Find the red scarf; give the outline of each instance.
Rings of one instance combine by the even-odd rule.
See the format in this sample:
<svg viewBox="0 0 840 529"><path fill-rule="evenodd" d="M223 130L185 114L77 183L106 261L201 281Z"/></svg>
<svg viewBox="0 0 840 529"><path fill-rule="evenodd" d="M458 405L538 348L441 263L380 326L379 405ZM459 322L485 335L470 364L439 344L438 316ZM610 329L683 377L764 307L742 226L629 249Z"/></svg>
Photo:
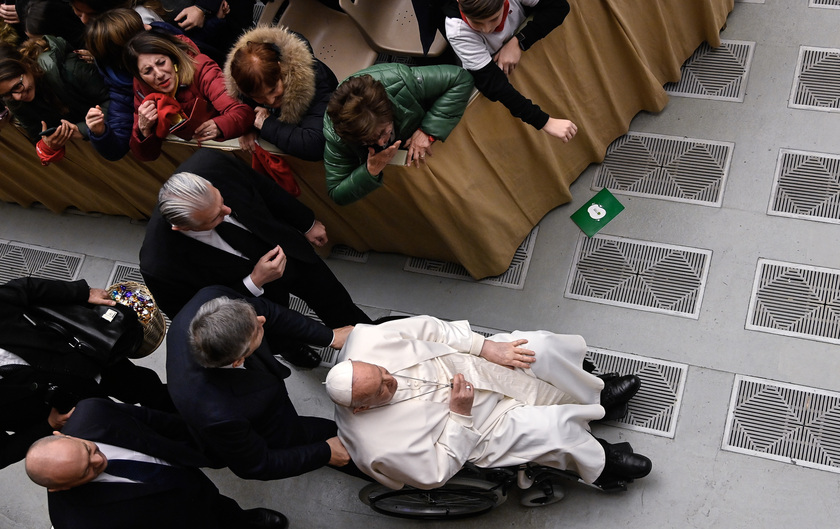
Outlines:
<svg viewBox="0 0 840 529"><path fill-rule="evenodd" d="M509 0L505 0L503 10L503 15L502 19L500 23L492 32L501 32L504 28L505 22L510 10L509 7ZM459 11L462 19L471 29L476 30L469 22L467 18L459 8Z"/></svg>
<svg viewBox="0 0 840 529"><path fill-rule="evenodd" d="M260 173L270 177L282 188L295 197L297 197L302 193L295 179L295 175L291 168L282 156L273 155L256 144L256 149L252 155L252 168Z"/></svg>

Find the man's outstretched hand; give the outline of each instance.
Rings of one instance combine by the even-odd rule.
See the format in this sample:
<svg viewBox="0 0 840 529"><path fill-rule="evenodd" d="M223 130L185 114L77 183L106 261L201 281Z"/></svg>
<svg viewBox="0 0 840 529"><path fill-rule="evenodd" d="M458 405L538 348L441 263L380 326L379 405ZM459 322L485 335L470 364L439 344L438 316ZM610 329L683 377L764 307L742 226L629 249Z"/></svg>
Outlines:
<svg viewBox="0 0 840 529"><path fill-rule="evenodd" d="M92 304L112 306L116 305L116 302L112 299L107 291L103 289L90 287L89 294L88 303Z"/></svg>
<svg viewBox="0 0 840 529"><path fill-rule="evenodd" d="M334 339L330 346L335 349L339 349L343 348L347 338L355 327L351 325L333 329L334 335Z"/></svg>
<svg viewBox="0 0 840 529"><path fill-rule="evenodd" d="M347 465L350 461L350 456L346 449L338 437L333 437L326 440L331 450L331 456L328 464L334 466L338 466L338 467Z"/></svg>

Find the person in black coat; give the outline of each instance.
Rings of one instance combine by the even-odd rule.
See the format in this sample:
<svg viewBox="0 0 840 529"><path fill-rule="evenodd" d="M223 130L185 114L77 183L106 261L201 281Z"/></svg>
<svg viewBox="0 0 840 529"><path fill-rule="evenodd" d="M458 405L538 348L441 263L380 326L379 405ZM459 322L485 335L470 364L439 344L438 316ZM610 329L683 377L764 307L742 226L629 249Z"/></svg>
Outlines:
<svg viewBox="0 0 840 529"><path fill-rule="evenodd" d="M371 323L370 318L354 304L348 292L314 251L312 245L321 246L327 242L326 227L314 218L314 213L266 177L257 173L236 158L212 149L200 149L184 162L163 186L159 194L159 202L149 221L140 254L140 271L161 309L172 318L200 288L212 285L225 285L246 296L263 296L276 303L288 307L289 292L301 298L327 326L333 328L360 323ZM301 353L289 346L277 351L296 365L315 367L321 359L312 351Z"/></svg>
<svg viewBox="0 0 840 529"><path fill-rule="evenodd" d="M215 466L195 446L183 421L176 415L99 399L89 399L80 402L61 434L38 440L26 455L26 472L35 483L47 487L50 518L55 529L129 529L138 528L175 529L286 528L289 521L280 513L266 509L242 510L234 500L221 495L216 487L197 467Z"/></svg>
<svg viewBox="0 0 840 529"><path fill-rule="evenodd" d="M173 319L167 337L167 376L172 399L201 446L211 459L220 461L241 478L269 480L295 476L327 465L342 466L349 462L349 456L338 439L335 423L330 419L298 416L283 381L291 372L273 357L269 344L279 335L289 335L310 343L341 348L352 327L344 327L333 331L317 322L262 298L244 298L232 289L224 287L208 287L199 291Z"/></svg>
<svg viewBox="0 0 840 529"><path fill-rule="evenodd" d="M69 282L28 277L13 280L0 287L0 433L0 469L21 460L30 444L41 437L61 428L69 416L68 411L79 398L112 396L124 402L137 403L164 410L175 411L165 386L153 370L134 365L130 360L123 358L113 365L105 366L74 349L63 335L47 328L35 317L27 314L33 306L49 304L114 304L103 289L90 288L84 280Z"/></svg>
<svg viewBox="0 0 840 529"><path fill-rule="evenodd" d="M260 26L243 34L229 52L224 70L226 87L229 94L242 100L256 111L255 132L239 137L240 146L249 153L254 151L257 137L275 145L285 154L312 161L324 159L325 140L323 130L325 112L330 99L338 84L336 77L327 65L315 58L310 45L302 36L283 27L270 27Z"/></svg>
<svg viewBox="0 0 840 529"><path fill-rule="evenodd" d="M22 44L28 37L50 35L62 37L78 49L83 48L83 24L73 15L73 11L69 4L61 0L4 0L0 6L0 21L4 22L17 33L18 38L14 45Z"/></svg>

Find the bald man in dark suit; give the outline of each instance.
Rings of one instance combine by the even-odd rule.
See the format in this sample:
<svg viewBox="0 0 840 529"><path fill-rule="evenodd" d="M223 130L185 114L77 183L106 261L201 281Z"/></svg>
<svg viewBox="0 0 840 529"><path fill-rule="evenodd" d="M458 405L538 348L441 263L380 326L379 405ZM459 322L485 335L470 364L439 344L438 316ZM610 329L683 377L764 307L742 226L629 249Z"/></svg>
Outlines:
<svg viewBox="0 0 840 529"><path fill-rule="evenodd" d="M216 487L197 467L217 466L196 448L183 421L176 415L99 399L88 399L81 402L61 433L39 440L30 449L26 458L26 470L33 481L47 488L50 517L55 529L201 529L260 528L283 529L289 524L281 513L265 509L242 510L234 500L221 495Z"/></svg>

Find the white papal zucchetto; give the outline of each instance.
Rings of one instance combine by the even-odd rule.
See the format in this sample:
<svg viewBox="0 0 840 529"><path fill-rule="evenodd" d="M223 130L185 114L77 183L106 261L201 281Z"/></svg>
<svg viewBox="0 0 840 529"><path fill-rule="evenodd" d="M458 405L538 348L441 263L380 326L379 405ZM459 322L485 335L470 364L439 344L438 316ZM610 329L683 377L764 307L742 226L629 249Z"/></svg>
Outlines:
<svg viewBox="0 0 840 529"><path fill-rule="evenodd" d="M327 392L332 401L341 406L351 407L352 403L352 392L353 370L352 361L347 360L337 364L329 371L325 381Z"/></svg>

